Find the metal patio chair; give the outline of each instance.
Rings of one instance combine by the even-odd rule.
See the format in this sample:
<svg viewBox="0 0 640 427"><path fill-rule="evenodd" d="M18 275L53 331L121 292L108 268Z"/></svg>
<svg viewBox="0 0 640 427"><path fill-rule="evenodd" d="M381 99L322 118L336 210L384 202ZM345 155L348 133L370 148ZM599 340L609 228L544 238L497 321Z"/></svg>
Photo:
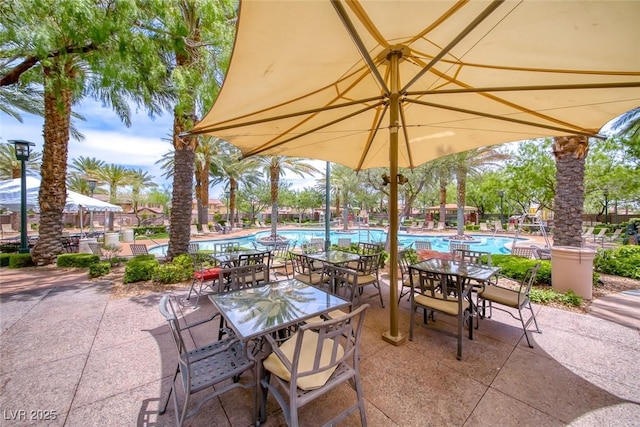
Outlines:
<svg viewBox="0 0 640 427"><path fill-rule="evenodd" d="M235 335L229 334L223 339L212 342L204 346L188 349L183 338L183 332L189 332L190 329L213 320L215 316L196 323L181 327L173 305L169 297L165 294L160 301L159 310L168 323L178 354L178 363L171 384L171 389L159 408L159 415L164 414L172 394L176 415L176 426L182 426L186 419L196 414L207 401L236 388L248 389L253 388L256 394L256 381L254 377L249 381L239 382L240 375L247 371L254 372L254 362L248 359L244 345ZM206 392L196 405L190 409L191 396L197 393L201 395ZM180 405L178 395L184 395L184 403ZM254 402L254 417L257 417L257 409ZM180 384L177 383L180 376Z"/></svg>

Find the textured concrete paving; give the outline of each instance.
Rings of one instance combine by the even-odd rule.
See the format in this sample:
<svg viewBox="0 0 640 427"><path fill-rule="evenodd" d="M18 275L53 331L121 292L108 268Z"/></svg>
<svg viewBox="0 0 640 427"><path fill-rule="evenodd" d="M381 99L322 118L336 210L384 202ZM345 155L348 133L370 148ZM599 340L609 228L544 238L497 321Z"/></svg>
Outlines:
<svg viewBox="0 0 640 427"><path fill-rule="evenodd" d="M547 307L535 307L542 334L532 334L535 349L528 348L518 322L497 311L492 319L482 320L474 340L463 339L463 361L456 360L455 320L440 316L426 327L417 325L415 340L396 347L383 342L380 335L388 329L389 308L381 308L373 298L364 329L361 365L369 426L422 426L426 425L471 426L572 425L576 426L639 425L640 415L640 332L637 325L624 325L625 314L611 320L602 313L615 311L616 304L598 314L584 315ZM85 274L42 270L28 271L1 269L0 274L0 426L40 425L67 426L169 426L175 424L172 408L163 417L156 414L160 397L165 396L176 364L175 350L163 318L157 310L160 294L116 300L110 298L110 283L88 280ZM251 423L251 392L237 390L207 403L188 426L247 426ZM346 386L302 409L301 426L321 425L331 412L354 400L354 393ZM284 423L277 403L269 398L267 426L278 426ZM408 302L403 300L399 312L400 331L408 334L409 318ZM624 308L639 313L640 295L620 295ZM213 309L205 299L201 309L184 311L188 321L195 321ZM214 339L214 331L206 328L191 334L196 345ZM350 417L342 425L358 425L357 417Z"/></svg>

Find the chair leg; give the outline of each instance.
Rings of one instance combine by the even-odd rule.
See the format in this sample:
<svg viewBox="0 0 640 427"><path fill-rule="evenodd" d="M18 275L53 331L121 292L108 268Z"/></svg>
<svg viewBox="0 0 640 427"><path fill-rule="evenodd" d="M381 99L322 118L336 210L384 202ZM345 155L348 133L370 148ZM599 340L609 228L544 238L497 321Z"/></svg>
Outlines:
<svg viewBox="0 0 640 427"><path fill-rule="evenodd" d="M159 415L163 415L166 411L174 386L179 371L179 367L178 366L175 373L173 378L171 387L170 388L166 398L163 403L160 407L158 411Z"/></svg>
<svg viewBox="0 0 640 427"><path fill-rule="evenodd" d="M378 290L380 300L382 308L384 308L384 305L383 296L382 296L380 283L379 280L376 284L375 282L374 285Z"/></svg>

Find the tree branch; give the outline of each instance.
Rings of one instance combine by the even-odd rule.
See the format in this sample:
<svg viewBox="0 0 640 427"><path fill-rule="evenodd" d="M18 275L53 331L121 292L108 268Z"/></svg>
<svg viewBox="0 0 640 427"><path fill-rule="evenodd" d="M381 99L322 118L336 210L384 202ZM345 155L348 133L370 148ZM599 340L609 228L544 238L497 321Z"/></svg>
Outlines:
<svg viewBox="0 0 640 427"><path fill-rule="evenodd" d="M26 58L23 62L19 64L6 74L0 78L0 86L8 86L13 84L17 84L22 74L26 72L40 62L44 58L40 58L33 56L31 56ZM77 47L68 47L64 49L57 50L48 54L45 58L53 58L58 57L64 54L69 54L86 53L96 49L96 45L93 42L85 46Z"/></svg>

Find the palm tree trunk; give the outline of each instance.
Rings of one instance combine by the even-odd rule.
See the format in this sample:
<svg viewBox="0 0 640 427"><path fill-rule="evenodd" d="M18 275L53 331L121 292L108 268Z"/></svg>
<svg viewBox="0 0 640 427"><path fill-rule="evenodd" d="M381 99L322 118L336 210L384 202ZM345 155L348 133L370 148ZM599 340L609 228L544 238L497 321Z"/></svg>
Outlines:
<svg viewBox="0 0 640 427"><path fill-rule="evenodd" d="M195 151L195 144L196 138L188 138L184 140L179 137L180 133L187 129L188 118L175 112L173 137L175 150L172 203L168 251L167 258L172 259L176 256L187 252L190 236L190 227L192 216L193 179L194 175Z"/></svg>
<svg viewBox="0 0 640 427"><path fill-rule="evenodd" d="M273 241L276 241L277 237L278 206L277 200L278 196L280 169L279 167L270 167L270 178L271 210L271 237Z"/></svg>
<svg viewBox="0 0 640 427"><path fill-rule="evenodd" d="M45 89L44 102L45 106L44 139L41 173L42 180L39 193L40 215L39 237L37 243L32 252L32 256L36 265L48 265L56 262L57 256L63 252L61 240L63 228L62 216L66 200L66 174L72 95L71 91L61 85L54 67L44 67L45 84Z"/></svg>
<svg viewBox="0 0 640 427"><path fill-rule="evenodd" d="M582 219L584 199L584 183L585 159L588 153L588 138L580 136L555 137L553 152L556 162L556 187L554 203L554 246L563 246L582 247Z"/></svg>

